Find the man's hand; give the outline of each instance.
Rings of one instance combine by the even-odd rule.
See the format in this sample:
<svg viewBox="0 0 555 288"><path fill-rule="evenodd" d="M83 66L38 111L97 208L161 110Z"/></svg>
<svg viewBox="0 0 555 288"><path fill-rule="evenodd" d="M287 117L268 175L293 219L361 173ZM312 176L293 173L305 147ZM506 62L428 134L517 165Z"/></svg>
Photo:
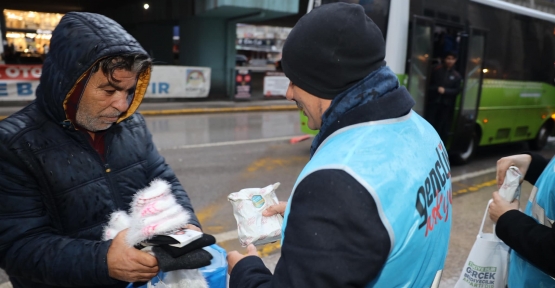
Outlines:
<svg viewBox="0 0 555 288"><path fill-rule="evenodd" d="M284 213L287 205L287 202L280 201L278 204L269 206L263 213L262 215L266 217L272 216L278 214L279 214L284 217Z"/></svg>
<svg viewBox="0 0 555 288"><path fill-rule="evenodd" d="M499 191L495 191L494 193L493 191L493 200L491 204L489 206L489 210L488 210L490 218L492 219L496 224L499 218L499 217L505 213L510 210L518 210L519 204L519 199L515 200L511 203L505 200L498 192Z"/></svg>
<svg viewBox="0 0 555 288"><path fill-rule="evenodd" d="M443 94L445 93L445 88L443 87L438 87L438 93Z"/></svg>
<svg viewBox="0 0 555 288"><path fill-rule="evenodd" d="M188 225L184 228L188 229L193 230L200 232L202 232L202 230L198 227L192 224L186 224Z"/></svg>
<svg viewBox="0 0 555 288"><path fill-rule="evenodd" d="M125 241L125 237L127 233L127 229L125 229L116 235L116 236L112 241L107 254L107 262L110 277L127 282L145 282L150 280L157 275L159 270L157 260L156 258L148 253L141 251L127 245Z"/></svg>
<svg viewBox="0 0 555 288"><path fill-rule="evenodd" d="M258 256L257 250L255 246L251 244L247 246L247 254L245 255L240 254L238 251L233 251L229 252L227 256L228 266L228 274L230 274L234 267L239 261L248 256Z"/></svg>
<svg viewBox="0 0 555 288"><path fill-rule="evenodd" d="M524 176L526 173L532 160L531 156L527 154L520 154L504 157L497 161L497 174L496 176L498 189L502 186L506 175L506 173L510 166L515 166L519 169L522 176L520 180L521 184L524 180Z"/></svg>

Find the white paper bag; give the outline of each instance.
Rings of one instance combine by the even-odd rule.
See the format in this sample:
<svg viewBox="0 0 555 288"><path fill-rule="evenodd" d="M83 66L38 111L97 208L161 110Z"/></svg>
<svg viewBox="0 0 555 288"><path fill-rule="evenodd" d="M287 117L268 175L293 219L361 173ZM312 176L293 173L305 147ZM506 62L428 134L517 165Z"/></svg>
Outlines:
<svg viewBox="0 0 555 288"><path fill-rule="evenodd" d="M494 233L483 233L483 228L485 220L488 214L488 209L492 200L490 200L486 209L480 229L475 242L466 261L458 281L455 286L457 288L505 288L507 280L507 273L509 254L509 247L499 239L498 239Z"/></svg>
<svg viewBox="0 0 555 288"><path fill-rule="evenodd" d="M520 199L521 189L520 180L522 176L518 168L514 166L510 166L506 173L503 185L499 188L499 194L506 200L510 202L516 199Z"/></svg>
<svg viewBox="0 0 555 288"><path fill-rule="evenodd" d="M263 188L251 188L243 189L238 192L232 193L228 196L228 200L232 203L234 215L237 221L239 241L244 248L250 244L259 245L277 241L281 238L281 230L283 217L279 214L268 217L262 216L263 211L268 207L272 205L278 204L278 200L275 194L275 190L279 187L280 183L276 183Z"/></svg>

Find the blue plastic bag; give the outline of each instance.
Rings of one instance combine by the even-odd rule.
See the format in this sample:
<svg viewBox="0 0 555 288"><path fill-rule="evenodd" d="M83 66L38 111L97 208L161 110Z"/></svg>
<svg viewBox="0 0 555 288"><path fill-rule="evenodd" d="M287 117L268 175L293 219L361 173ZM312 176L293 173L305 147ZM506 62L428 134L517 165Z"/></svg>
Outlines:
<svg viewBox="0 0 555 288"><path fill-rule="evenodd" d="M215 244L210 246L204 247L203 249L209 252L213 257L209 266L202 267L199 270L205 278L210 288L226 288L227 284L227 271L228 267L226 250Z"/></svg>
<svg viewBox="0 0 555 288"><path fill-rule="evenodd" d="M200 268L199 270L202 274L206 280L210 288L227 288L227 270L228 266L227 259L227 255L225 250L219 246L215 244L202 248L209 252L213 257L210 265ZM160 271L157 276L153 278L150 282L153 285L164 279L165 275L165 272ZM148 284L140 286L133 286L133 283L130 283L126 288L147 288Z"/></svg>

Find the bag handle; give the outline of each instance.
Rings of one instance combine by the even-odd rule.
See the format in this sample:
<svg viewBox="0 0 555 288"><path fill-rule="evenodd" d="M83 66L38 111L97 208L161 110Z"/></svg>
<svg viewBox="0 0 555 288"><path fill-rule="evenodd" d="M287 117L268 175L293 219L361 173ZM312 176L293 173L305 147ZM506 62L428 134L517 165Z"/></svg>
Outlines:
<svg viewBox="0 0 555 288"><path fill-rule="evenodd" d="M479 238L482 238L483 233L483 229L486 218L488 214L490 204L493 202L493 199L490 199L487 204L487 205L482 221L478 235ZM495 240L499 240L495 232L495 223L493 226L493 234L495 238Z"/></svg>

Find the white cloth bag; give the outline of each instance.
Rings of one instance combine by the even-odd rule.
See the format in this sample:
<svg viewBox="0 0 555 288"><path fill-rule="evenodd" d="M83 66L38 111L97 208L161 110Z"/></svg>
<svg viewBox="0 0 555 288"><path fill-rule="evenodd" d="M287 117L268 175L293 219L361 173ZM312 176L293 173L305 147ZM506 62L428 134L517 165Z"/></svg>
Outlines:
<svg viewBox="0 0 555 288"><path fill-rule="evenodd" d="M509 247L493 233L483 233L483 227L488 213L488 209L492 200L490 200L486 209L477 238L466 261L458 281L454 288L506 288L509 254Z"/></svg>

